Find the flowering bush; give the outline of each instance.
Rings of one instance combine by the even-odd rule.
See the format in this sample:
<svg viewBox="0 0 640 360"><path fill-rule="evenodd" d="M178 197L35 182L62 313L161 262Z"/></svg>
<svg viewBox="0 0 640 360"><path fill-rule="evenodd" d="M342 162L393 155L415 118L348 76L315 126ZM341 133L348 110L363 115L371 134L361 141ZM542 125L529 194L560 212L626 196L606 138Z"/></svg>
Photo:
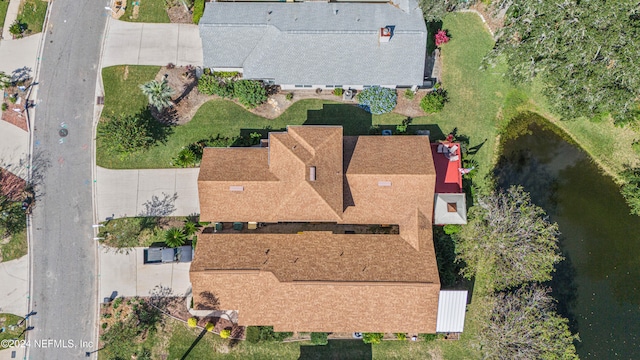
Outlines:
<svg viewBox="0 0 640 360"><path fill-rule="evenodd" d="M357 95L360 107L373 114L382 114L390 112L395 108L397 101L397 94L395 89L384 88L377 86L376 86L365 89Z"/></svg>
<svg viewBox="0 0 640 360"><path fill-rule="evenodd" d="M190 328L195 328L197 324L197 319L194 317L190 317L192 318L189 318L187 323Z"/></svg>
<svg viewBox="0 0 640 360"><path fill-rule="evenodd" d="M226 339L230 337L231 333L231 331L227 329L225 329L220 331L220 336L222 339Z"/></svg>
<svg viewBox="0 0 640 360"><path fill-rule="evenodd" d="M213 323L208 322L205 326L205 330L209 332L213 332L214 328L215 327Z"/></svg>
<svg viewBox="0 0 640 360"><path fill-rule="evenodd" d="M435 35L435 43L437 47L441 46L441 45L446 43L449 42L450 38L447 35L446 31L444 30L438 30L436 34Z"/></svg>

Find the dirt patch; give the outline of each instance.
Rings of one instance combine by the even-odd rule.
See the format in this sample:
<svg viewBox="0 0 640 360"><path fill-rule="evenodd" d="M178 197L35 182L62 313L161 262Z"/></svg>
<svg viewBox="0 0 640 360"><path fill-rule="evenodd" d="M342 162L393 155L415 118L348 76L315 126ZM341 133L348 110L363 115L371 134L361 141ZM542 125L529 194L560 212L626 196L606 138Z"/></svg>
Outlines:
<svg viewBox="0 0 640 360"><path fill-rule="evenodd" d="M161 121L179 125L184 124L191 120L201 105L210 100L217 97L205 95L197 91L197 80L195 76L195 70L191 67L177 67L170 64L167 66L162 66L155 79L160 81L166 77L166 79L170 87L176 91L173 97L174 106L165 110L159 114L154 112L154 117Z"/></svg>
<svg viewBox="0 0 640 360"><path fill-rule="evenodd" d="M192 15L184 6L180 4L180 5L173 6L168 9L167 12L171 23L180 23L191 24L193 23L192 19Z"/></svg>
<svg viewBox="0 0 640 360"><path fill-rule="evenodd" d="M422 99L428 92L427 90L419 90L414 94L413 99L410 99L405 96L405 90L398 90L398 94L397 103L396 107L393 112L397 113L404 116L411 117L418 117L428 115L420 108L420 102Z"/></svg>
<svg viewBox="0 0 640 360"><path fill-rule="evenodd" d="M20 87L16 86L12 86L5 89L2 101L2 104L6 104L7 109L2 112L2 120L10 123L20 128L25 131L28 131L27 116L25 108L27 93L26 89L30 86L30 80L21 85Z"/></svg>

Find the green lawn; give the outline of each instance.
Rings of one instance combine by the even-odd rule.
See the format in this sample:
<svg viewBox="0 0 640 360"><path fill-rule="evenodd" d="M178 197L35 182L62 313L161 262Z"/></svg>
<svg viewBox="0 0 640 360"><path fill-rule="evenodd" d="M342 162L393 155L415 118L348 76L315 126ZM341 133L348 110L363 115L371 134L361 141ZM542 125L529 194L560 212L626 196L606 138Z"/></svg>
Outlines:
<svg viewBox="0 0 640 360"><path fill-rule="evenodd" d="M147 99L142 93L138 86L155 78L155 75L160 71L160 66L114 66L102 70L103 82L105 94L105 102L102 115L107 116L125 114L134 114L147 107Z"/></svg>
<svg viewBox="0 0 640 360"><path fill-rule="evenodd" d="M17 259L27 254L28 250L26 231L26 230L11 236L11 240L6 244L0 245L0 251L2 254L2 261L4 262L12 260Z"/></svg>
<svg viewBox="0 0 640 360"><path fill-rule="evenodd" d="M132 16L134 6L132 5L134 1L130 0L124 0L127 4L124 15L119 18L119 20L134 22L161 23L169 23L170 21L169 17L165 8L165 0L138 0L140 5L137 19L133 19Z"/></svg>
<svg viewBox="0 0 640 360"><path fill-rule="evenodd" d="M9 0L0 0L0 28L2 28L4 24L6 16L9 3Z"/></svg>
<svg viewBox="0 0 640 360"><path fill-rule="evenodd" d="M19 9L18 17L22 22L26 23L31 34L39 33L42 32L48 4L48 2L40 0L24 0Z"/></svg>
<svg viewBox="0 0 640 360"><path fill-rule="evenodd" d="M24 318L16 315L5 313L0 313L0 328L5 327L6 331L0 334L0 340L6 340L15 339L19 337L23 339L22 335L25 328L25 324L21 325L23 326L16 327L12 330L8 329L10 325L15 325ZM4 350L1 346L0 350Z"/></svg>

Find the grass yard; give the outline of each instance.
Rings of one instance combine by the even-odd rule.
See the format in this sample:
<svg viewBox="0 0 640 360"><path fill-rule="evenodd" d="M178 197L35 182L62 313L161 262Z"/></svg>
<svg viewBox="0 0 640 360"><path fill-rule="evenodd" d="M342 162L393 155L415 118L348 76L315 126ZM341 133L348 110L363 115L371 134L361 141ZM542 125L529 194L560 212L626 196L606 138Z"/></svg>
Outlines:
<svg viewBox="0 0 640 360"><path fill-rule="evenodd" d="M0 27L1 29L4 25L5 20L9 4L9 0L0 0Z"/></svg>
<svg viewBox="0 0 640 360"><path fill-rule="evenodd" d="M146 98L140 90L139 85L154 79L160 68L159 66L114 66L102 70L103 81L105 94L105 103L102 114L104 116L108 116L124 114L135 114L141 109L146 108L148 103Z"/></svg>
<svg viewBox="0 0 640 360"><path fill-rule="evenodd" d="M42 32L48 4L48 2L40 0L23 0L18 13L18 19L27 24L28 30L32 34L38 33Z"/></svg>
<svg viewBox="0 0 640 360"><path fill-rule="evenodd" d="M165 7L165 0L137 0L139 3L139 11L137 19L133 19L133 0L124 0L127 4L124 15L119 18L119 20L134 22L161 23L171 23Z"/></svg>
<svg viewBox="0 0 640 360"><path fill-rule="evenodd" d="M22 326L17 326L11 330L9 327L15 325L24 318L16 315L5 313L0 313L0 328L6 328L5 332L0 333L0 340L7 340L19 338L24 340L24 337L22 336L25 329L25 324L22 324ZM4 350L1 346L0 350Z"/></svg>
<svg viewBox="0 0 640 360"><path fill-rule="evenodd" d="M0 245L0 250L2 257L2 262L4 262L20 258L28 253L28 249L26 232L26 228L25 230L11 236L11 238L8 243Z"/></svg>

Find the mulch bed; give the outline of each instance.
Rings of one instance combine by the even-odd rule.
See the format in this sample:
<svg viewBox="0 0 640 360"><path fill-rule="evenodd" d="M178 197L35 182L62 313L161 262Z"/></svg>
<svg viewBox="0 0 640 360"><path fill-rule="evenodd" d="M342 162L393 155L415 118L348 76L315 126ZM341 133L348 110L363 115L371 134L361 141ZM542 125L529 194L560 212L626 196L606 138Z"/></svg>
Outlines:
<svg viewBox="0 0 640 360"><path fill-rule="evenodd" d="M7 103L8 107L7 111L2 111L2 120L7 122L20 128L25 131L28 131L26 111L24 109L24 105L22 104L19 105L13 104L6 100L5 103Z"/></svg>
<svg viewBox="0 0 640 360"><path fill-rule="evenodd" d="M180 23L191 24L193 23L192 18L192 14L188 11L187 11L183 5L179 5L171 7L167 11L168 15L171 23Z"/></svg>

